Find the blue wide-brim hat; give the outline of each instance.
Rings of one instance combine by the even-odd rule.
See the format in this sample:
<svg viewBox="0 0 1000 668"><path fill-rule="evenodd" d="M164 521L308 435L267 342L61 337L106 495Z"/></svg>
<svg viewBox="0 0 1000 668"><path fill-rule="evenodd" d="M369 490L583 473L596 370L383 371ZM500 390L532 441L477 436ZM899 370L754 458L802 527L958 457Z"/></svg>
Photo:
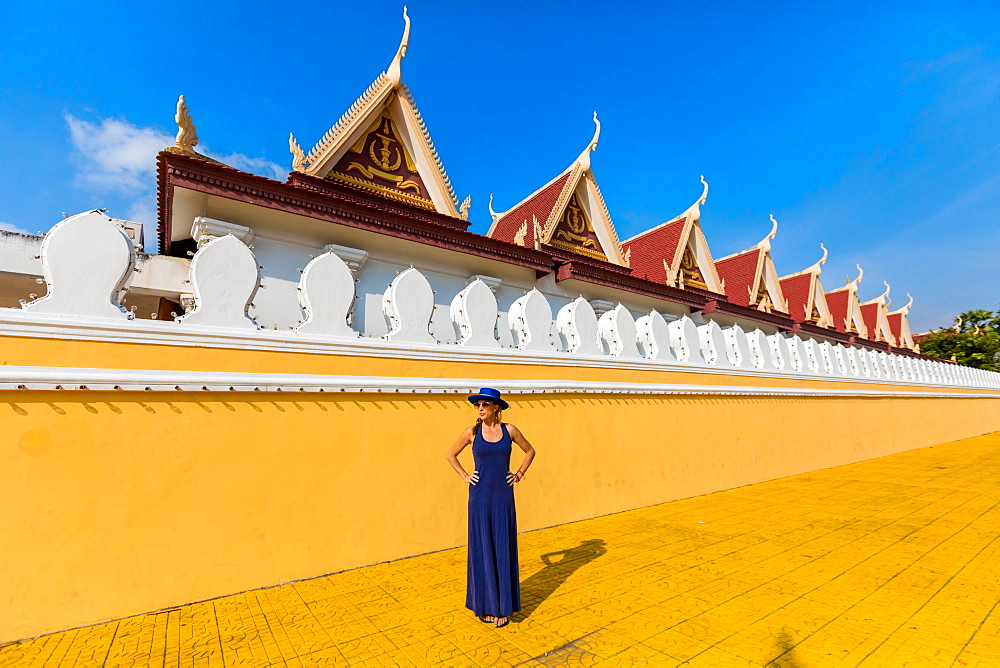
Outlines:
<svg viewBox="0 0 1000 668"><path fill-rule="evenodd" d="M486 400L490 401L498 405L501 409L505 410L509 408L509 404L501 398L501 394L498 390L491 388L481 388L478 394L471 395L467 398L471 403L475 404L479 401Z"/></svg>

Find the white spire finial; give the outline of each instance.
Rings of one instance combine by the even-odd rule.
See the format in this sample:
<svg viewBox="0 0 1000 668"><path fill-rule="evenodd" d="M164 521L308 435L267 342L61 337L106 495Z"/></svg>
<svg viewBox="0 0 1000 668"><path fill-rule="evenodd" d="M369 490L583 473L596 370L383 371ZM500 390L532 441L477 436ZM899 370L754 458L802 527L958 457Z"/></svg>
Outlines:
<svg viewBox="0 0 1000 668"><path fill-rule="evenodd" d="M863 270L858 263L856 267L860 273L856 279L852 280L847 276L847 284L854 287L856 289L858 285L863 279Z"/></svg>
<svg viewBox="0 0 1000 668"><path fill-rule="evenodd" d="M577 159L577 163L583 171L589 170L591 165L590 160L590 153L594 150L596 150L601 130L601 124L597 117L597 112L595 111L593 116L596 127L595 132L591 141Z"/></svg>
<svg viewBox="0 0 1000 668"><path fill-rule="evenodd" d="M907 313L911 306L912 308L913 301L914 301L912 296L908 293L907 292L908 302L901 310L905 312L903 313Z"/></svg>
<svg viewBox="0 0 1000 668"><path fill-rule="evenodd" d="M889 298L890 291L891 289L889 284L884 280L883 282L885 286L885 292L878 298L883 298L887 301L886 306L887 308L891 302Z"/></svg>
<svg viewBox="0 0 1000 668"><path fill-rule="evenodd" d="M820 246L823 252L822 258L818 261L817 265L824 265L828 258L828 250L821 241Z"/></svg>
<svg viewBox="0 0 1000 668"><path fill-rule="evenodd" d="M772 213L770 219L773 225L771 231L757 244L757 248L765 250L766 252L770 252L770 240L774 238L777 232L778 224Z"/></svg>
<svg viewBox="0 0 1000 668"><path fill-rule="evenodd" d="M498 219L499 215L497 212L495 212L492 206L493 202L493 195L491 192L488 206L488 210L490 214L492 219L494 222Z"/></svg>
<svg viewBox="0 0 1000 668"><path fill-rule="evenodd" d="M401 81L401 60L405 56L407 51L410 32L410 20L408 16L407 8L404 4L403 11L403 16L405 23L403 35L398 49L387 71L387 75L390 81L394 85L398 85Z"/></svg>
<svg viewBox="0 0 1000 668"><path fill-rule="evenodd" d="M683 215L685 217L694 220L700 220L700 206L704 204L707 200L709 186L703 175L701 175L700 179L703 186L703 191L701 195Z"/></svg>

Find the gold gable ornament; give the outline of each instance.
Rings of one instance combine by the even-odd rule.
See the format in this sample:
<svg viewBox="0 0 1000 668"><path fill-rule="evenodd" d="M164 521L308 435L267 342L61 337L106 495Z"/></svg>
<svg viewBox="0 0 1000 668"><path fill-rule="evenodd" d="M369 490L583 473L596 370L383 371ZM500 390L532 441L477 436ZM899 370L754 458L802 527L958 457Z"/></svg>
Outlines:
<svg viewBox="0 0 1000 668"><path fill-rule="evenodd" d="M329 180L340 182L379 194L385 197L434 211L434 204L427 196L417 167L401 139L388 112L384 111L368 129L348 150L333 169L325 176Z"/></svg>
<svg viewBox="0 0 1000 668"><path fill-rule="evenodd" d="M576 193L574 193L567 204L562 216L557 224L554 236L550 243L553 246L600 260L607 261L607 257L602 251L592 224L588 215L580 203Z"/></svg>

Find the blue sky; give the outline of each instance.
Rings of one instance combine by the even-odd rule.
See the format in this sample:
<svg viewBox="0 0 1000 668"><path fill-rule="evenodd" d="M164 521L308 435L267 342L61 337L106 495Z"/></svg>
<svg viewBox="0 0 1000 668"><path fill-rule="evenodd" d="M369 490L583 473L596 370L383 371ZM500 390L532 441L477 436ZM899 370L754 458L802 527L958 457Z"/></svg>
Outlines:
<svg viewBox="0 0 1000 668"><path fill-rule="evenodd" d="M700 173L712 184L701 222L716 258L748 247L768 233L770 212L781 222L772 252L780 274L798 271L818 259L820 241L831 250L823 276L827 290L840 286L858 262L865 270L861 299L880 295L887 279L897 306L913 293L912 327L917 331L947 324L959 310L1000 307L1000 3L691 3L525 3L425 2L409 2L413 31L403 70L460 198L473 194L472 231L486 232L490 192L499 211L511 206L568 166L593 135L592 110L598 110L604 129L592 165L622 239L678 215L701 193ZM0 48L0 227L36 232L72 213L98 207L148 224L148 240L155 222L154 155L176 132L172 119L177 94L185 94L205 150L235 167L282 179L290 168L289 130L307 150L389 63L402 32L401 3L308 2L295 3L226 2L4 3L0 15L6 34Z"/></svg>

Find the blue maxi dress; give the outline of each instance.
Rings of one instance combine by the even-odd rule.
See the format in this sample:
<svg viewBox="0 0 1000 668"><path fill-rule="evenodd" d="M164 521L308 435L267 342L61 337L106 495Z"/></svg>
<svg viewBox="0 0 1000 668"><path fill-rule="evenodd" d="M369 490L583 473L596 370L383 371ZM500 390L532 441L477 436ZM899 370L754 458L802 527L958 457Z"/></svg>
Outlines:
<svg viewBox="0 0 1000 668"><path fill-rule="evenodd" d="M477 429L473 444L473 457L479 477L478 484L469 486L468 523L468 553L466 606L478 616L489 615L507 617L520 610L520 600L516 518L513 487L505 481L509 471L512 443L506 424L501 424L502 436L498 442L484 440L481 429Z"/></svg>

